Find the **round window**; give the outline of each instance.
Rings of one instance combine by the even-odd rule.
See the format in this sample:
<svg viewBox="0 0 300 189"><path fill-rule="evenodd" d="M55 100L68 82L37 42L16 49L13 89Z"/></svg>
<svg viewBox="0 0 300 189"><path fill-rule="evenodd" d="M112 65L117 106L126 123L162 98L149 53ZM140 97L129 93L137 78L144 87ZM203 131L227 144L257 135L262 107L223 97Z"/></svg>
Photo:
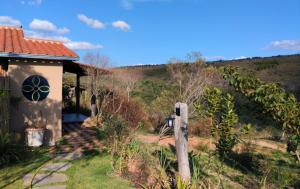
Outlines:
<svg viewBox="0 0 300 189"><path fill-rule="evenodd" d="M32 75L24 80L22 87L22 90L23 94L28 100L38 102L36 101L41 101L45 99L48 95L50 91L50 87L48 82L44 77L37 75Z"/></svg>

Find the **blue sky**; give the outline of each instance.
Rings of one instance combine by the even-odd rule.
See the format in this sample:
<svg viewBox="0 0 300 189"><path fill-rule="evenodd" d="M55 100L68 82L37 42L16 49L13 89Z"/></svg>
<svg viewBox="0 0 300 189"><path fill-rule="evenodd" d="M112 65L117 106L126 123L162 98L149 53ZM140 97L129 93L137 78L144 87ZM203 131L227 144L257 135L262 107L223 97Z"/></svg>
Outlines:
<svg viewBox="0 0 300 189"><path fill-rule="evenodd" d="M258 56L269 56L281 54L289 54L300 53L300 0L295 0L0 0L0 25L22 25L26 32L26 36L62 40L69 47L73 49L82 57L88 52L99 52L110 57L111 61L115 66L145 64L155 64L166 63L171 57L182 58L191 51L199 51L208 60Z"/></svg>

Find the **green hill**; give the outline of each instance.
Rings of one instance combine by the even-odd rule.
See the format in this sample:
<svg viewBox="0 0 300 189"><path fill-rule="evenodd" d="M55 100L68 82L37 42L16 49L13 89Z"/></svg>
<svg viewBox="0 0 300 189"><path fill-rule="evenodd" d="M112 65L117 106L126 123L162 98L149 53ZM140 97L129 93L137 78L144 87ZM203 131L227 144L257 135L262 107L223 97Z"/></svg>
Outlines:
<svg viewBox="0 0 300 189"><path fill-rule="evenodd" d="M299 101L300 99L300 54L296 54L294 55L277 56L269 57L256 57L244 59L234 60L224 60L209 62L207 64L217 67L233 65L233 66L237 66L246 71L250 71L254 73L259 78L268 82L273 82L280 83L284 89L295 94ZM140 80L150 80L166 82L170 80L165 64L160 65L144 65L123 67L117 68L130 73L141 74Z"/></svg>

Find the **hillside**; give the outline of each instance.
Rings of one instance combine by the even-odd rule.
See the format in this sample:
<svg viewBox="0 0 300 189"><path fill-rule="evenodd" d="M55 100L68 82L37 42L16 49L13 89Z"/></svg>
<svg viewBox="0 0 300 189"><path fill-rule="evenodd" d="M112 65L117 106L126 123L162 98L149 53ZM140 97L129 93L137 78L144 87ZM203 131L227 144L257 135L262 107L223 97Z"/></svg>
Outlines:
<svg viewBox="0 0 300 189"><path fill-rule="evenodd" d="M254 73L259 78L268 82L274 82L279 83L288 91L294 93L300 101L300 54L296 54L294 55L279 56L267 57L256 57L244 59L235 60L213 61L207 63L216 67L227 66L231 65L239 67L246 71L250 71ZM144 65L134 66L122 67L115 69L118 71L127 72L140 75L140 80L169 81L169 76L165 64L161 65Z"/></svg>
<svg viewBox="0 0 300 189"><path fill-rule="evenodd" d="M219 85L223 92L230 93L233 97L234 110L238 118L234 126L234 134L240 138L228 159L223 160L217 156L218 149L215 145L221 141L211 134L212 128L211 117L195 113L189 109L189 125L188 129L189 137L188 143L190 151L191 167L199 167L200 172L193 172L199 181L208 180L213 184L217 184L219 178L224 184L224 188L281 188L290 187L299 188L299 166L294 156L286 152L286 145L280 123L276 122L269 113L263 110L260 105L228 87L227 82L222 79L219 74L215 74L216 81L221 81ZM157 168L158 163L150 164L152 160L158 157L169 165L164 168L169 175L176 173L176 157L174 151L175 142L171 130L166 136L162 137L158 134L174 107L174 103L180 98L177 80L171 77L170 67L166 65L147 65L116 68L112 69L113 73L107 78L99 75L99 88L103 93L99 93L100 99L105 98L107 107L125 107L118 110L117 116L110 120L103 115L104 124L100 127L98 132L100 139L108 144L115 144L111 139L117 132L120 137L129 131L132 132L132 123L140 123L134 134L135 138L126 150L130 154L135 156L128 155L129 159L124 159L124 166L129 166L128 170L134 170L126 177L135 183L145 182L149 184L148 180L140 181L140 175L148 175ZM214 67L219 68L232 65L240 67L242 72L251 72L260 78L268 82L278 82L288 91L293 92L300 100L300 55L283 56L223 61L207 62L208 66L201 64L203 69L215 71L203 73L218 73L218 69L210 69ZM82 112L89 116L90 101L89 90L83 90L81 98ZM65 74L64 83L73 87L75 80L75 76ZM88 89L90 80L86 77L81 80L83 89ZM192 64L180 64L180 68L194 68ZM248 125L250 130L244 133L240 130ZM187 69L187 78L194 69ZM140 164L144 166L138 170L134 169ZM103 106L103 110L108 112L112 109L107 109ZM197 78L202 78L199 74ZM131 118L135 118L130 123Z"/></svg>

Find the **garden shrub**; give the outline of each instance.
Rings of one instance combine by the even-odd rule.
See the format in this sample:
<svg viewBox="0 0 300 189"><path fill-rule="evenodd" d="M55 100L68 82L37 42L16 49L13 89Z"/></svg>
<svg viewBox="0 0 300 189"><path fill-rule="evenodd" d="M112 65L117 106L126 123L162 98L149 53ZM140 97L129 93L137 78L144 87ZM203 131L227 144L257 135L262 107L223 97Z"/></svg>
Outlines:
<svg viewBox="0 0 300 189"><path fill-rule="evenodd" d="M235 128L238 122L238 117L236 113L235 114L234 101L233 96L228 93L222 94L221 90L217 88L205 88L204 98L200 101L196 102L194 105L195 109L200 113L198 114L203 114L203 110L205 115L211 118L211 133L213 137L217 140L216 147L219 155L222 159L226 156L232 152L233 147L237 144L239 140L239 136Z"/></svg>
<svg viewBox="0 0 300 189"><path fill-rule="evenodd" d="M109 101L106 104L103 108L104 112L108 114L109 115L115 115L115 114L121 117L126 123L126 124L132 128L136 128L141 122L145 120L146 116L141 106L136 102L132 100L127 100L129 99L125 96L121 94L113 94L110 98L106 99Z"/></svg>
<svg viewBox="0 0 300 189"><path fill-rule="evenodd" d="M24 156L24 147L15 143L12 137L9 133L4 132L0 130L0 167L11 163L19 161L22 156L23 154Z"/></svg>

